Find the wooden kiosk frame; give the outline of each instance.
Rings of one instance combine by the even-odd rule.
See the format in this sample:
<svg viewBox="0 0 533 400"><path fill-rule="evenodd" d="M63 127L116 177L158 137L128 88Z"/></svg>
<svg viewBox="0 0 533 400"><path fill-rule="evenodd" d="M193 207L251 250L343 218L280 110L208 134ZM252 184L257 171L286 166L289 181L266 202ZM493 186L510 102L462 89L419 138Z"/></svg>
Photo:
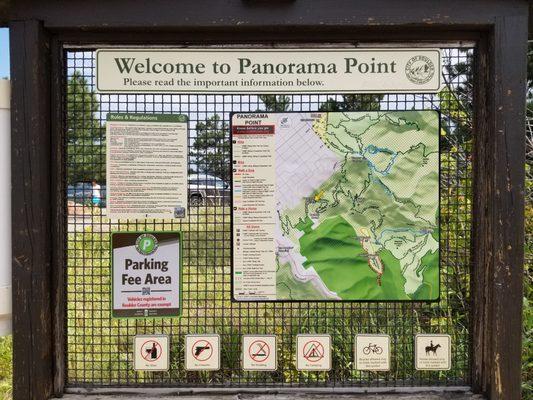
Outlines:
<svg viewBox="0 0 533 400"><path fill-rule="evenodd" d="M474 41L477 47L475 65L475 93L474 206L472 240L473 271L472 276L471 330L472 334L471 374L472 390L495 399L520 399L520 378L524 223L525 91L528 26L528 2L521 0L430 0L422 2L413 0L338 0L333 7L330 0L273 0L140 1L8 1L0 1L0 21L9 25L11 38L12 92L12 139L14 394L15 399L46 399L64 392L65 375L64 290L63 250L65 191L61 178L65 165L61 149L62 91L62 44L92 45L119 44L186 44L304 42L320 40L326 42L449 42Z"/></svg>

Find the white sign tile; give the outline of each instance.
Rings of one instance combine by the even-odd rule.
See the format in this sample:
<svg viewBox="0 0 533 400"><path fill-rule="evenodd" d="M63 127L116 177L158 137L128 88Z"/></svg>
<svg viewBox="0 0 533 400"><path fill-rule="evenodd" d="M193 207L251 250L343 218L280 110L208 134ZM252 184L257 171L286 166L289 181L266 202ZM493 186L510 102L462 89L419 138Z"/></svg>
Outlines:
<svg viewBox="0 0 533 400"><path fill-rule="evenodd" d="M449 335L439 334L419 334L415 336L415 368L418 370L451 370L451 338Z"/></svg>
<svg viewBox="0 0 533 400"><path fill-rule="evenodd" d="M356 370L379 371L386 371L390 370L390 335L382 335L360 334L356 336L354 346L355 358L354 356Z"/></svg>
<svg viewBox="0 0 533 400"><path fill-rule="evenodd" d="M220 369L220 336L217 334L207 334L205 335L186 335L185 340L185 369L190 371L195 370L202 370L211 371Z"/></svg>
<svg viewBox="0 0 533 400"><path fill-rule="evenodd" d="M332 362L331 353L331 335L313 335L301 334L297 336L297 346L296 369L302 371L327 371L331 369Z"/></svg>
<svg viewBox="0 0 533 400"><path fill-rule="evenodd" d="M140 371L168 371L169 367L169 337L166 335L137 335L134 339L134 369Z"/></svg>
<svg viewBox="0 0 533 400"><path fill-rule="evenodd" d="M251 335L244 335L242 342L242 360L243 370L251 370L249 371L260 370L273 371L277 369L277 343L275 335L263 335L259 336Z"/></svg>

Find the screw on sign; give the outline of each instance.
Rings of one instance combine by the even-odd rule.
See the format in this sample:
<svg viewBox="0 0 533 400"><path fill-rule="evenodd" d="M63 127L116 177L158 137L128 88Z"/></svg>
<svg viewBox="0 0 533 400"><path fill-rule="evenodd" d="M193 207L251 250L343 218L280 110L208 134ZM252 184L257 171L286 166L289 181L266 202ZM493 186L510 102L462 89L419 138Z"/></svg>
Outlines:
<svg viewBox="0 0 533 400"><path fill-rule="evenodd" d="M195 342L192 347L192 353L194 358L200 362L204 362L210 359L213 353L213 348L212 344L208 341L203 339Z"/></svg>
<svg viewBox="0 0 533 400"><path fill-rule="evenodd" d="M270 354L270 349L268 345L265 341L261 340L257 340L252 342L248 350L250 356L253 361L258 362L264 362L269 358Z"/></svg>
<svg viewBox="0 0 533 400"><path fill-rule="evenodd" d="M141 355L143 359L149 362L156 362L160 358L162 354L162 350L161 345L157 342L153 340L147 340L141 347Z"/></svg>
<svg viewBox="0 0 533 400"><path fill-rule="evenodd" d="M321 360L324 356L324 348L321 343L317 341L311 340L304 345L303 350L303 356L308 362L315 363Z"/></svg>

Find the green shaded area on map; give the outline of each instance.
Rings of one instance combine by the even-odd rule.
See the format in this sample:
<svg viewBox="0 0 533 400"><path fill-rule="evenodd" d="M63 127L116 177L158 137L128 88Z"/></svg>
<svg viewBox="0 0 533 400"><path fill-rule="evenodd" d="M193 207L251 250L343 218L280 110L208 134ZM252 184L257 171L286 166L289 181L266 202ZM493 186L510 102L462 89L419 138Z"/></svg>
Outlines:
<svg viewBox="0 0 533 400"><path fill-rule="evenodd" d="M278 204L279 233L293 245L288 254L280 252L278 263L278 300L406 300L433 301L439 298L438 167L439 114L434 111L398 111L390 112L314 113L314 121L304 144L320 140L324 146L318 148L315 160L330 160L331 172L320 164L318 173L321 180L313 179L304 189L289 185L292 191L300 190L301 202L286 208L281 200ZM309 160L307 153L300 153L301 169L314 168L318 161ZM309 114L290 114L293 127L299 127L298 123L309 120ZM285 161L294 163L299 160L292 158ZM282 156L276 162L284 162ZM320 161L327 167L327 161Z"/></svg>

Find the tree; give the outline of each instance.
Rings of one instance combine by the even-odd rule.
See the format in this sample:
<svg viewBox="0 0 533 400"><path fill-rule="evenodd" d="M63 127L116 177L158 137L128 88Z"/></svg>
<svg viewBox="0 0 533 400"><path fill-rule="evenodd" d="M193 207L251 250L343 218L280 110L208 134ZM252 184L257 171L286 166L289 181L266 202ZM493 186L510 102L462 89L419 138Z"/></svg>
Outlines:
<svg viewBox="0 0 533 400"><path fill-rule="evenodd" d="M205 122L197 122L196 129L197 135L193 146L193 150L191 155L194 159L199 171L207 174L214 175L222 179L227 183L230 179L230 170L231 166L230 153L229 128L227 122L226 124L217 113Z"/></svg>
<svg viewBox="0 0 533 400"><path fill-rule="evenodd" d="M340 101L330 98L320 106L320 111L331 112L365 111L378 111L380 108L380 102L384 95L376 94L362 94L360 95L343 95L343 100Z"/></svg>
<svg viewBox="0 0 533 400"><path fill-rule="evenodd" d="M99 103L96 95L86 80L79 72L75 71L68 81L67 86L67 116L66 120L67 132L67 180L68 184L95 179L100 182L105 181L105 131L96 116L99 109Z"/></svg>
<svg viewBox="0 0 533 400"><path fill-rule="evenodd" d="M288 111L290 104L290 97L283 95L260 95L259 97L263 102L265 106L265 111L274 112L281 112Z"/></svg>

